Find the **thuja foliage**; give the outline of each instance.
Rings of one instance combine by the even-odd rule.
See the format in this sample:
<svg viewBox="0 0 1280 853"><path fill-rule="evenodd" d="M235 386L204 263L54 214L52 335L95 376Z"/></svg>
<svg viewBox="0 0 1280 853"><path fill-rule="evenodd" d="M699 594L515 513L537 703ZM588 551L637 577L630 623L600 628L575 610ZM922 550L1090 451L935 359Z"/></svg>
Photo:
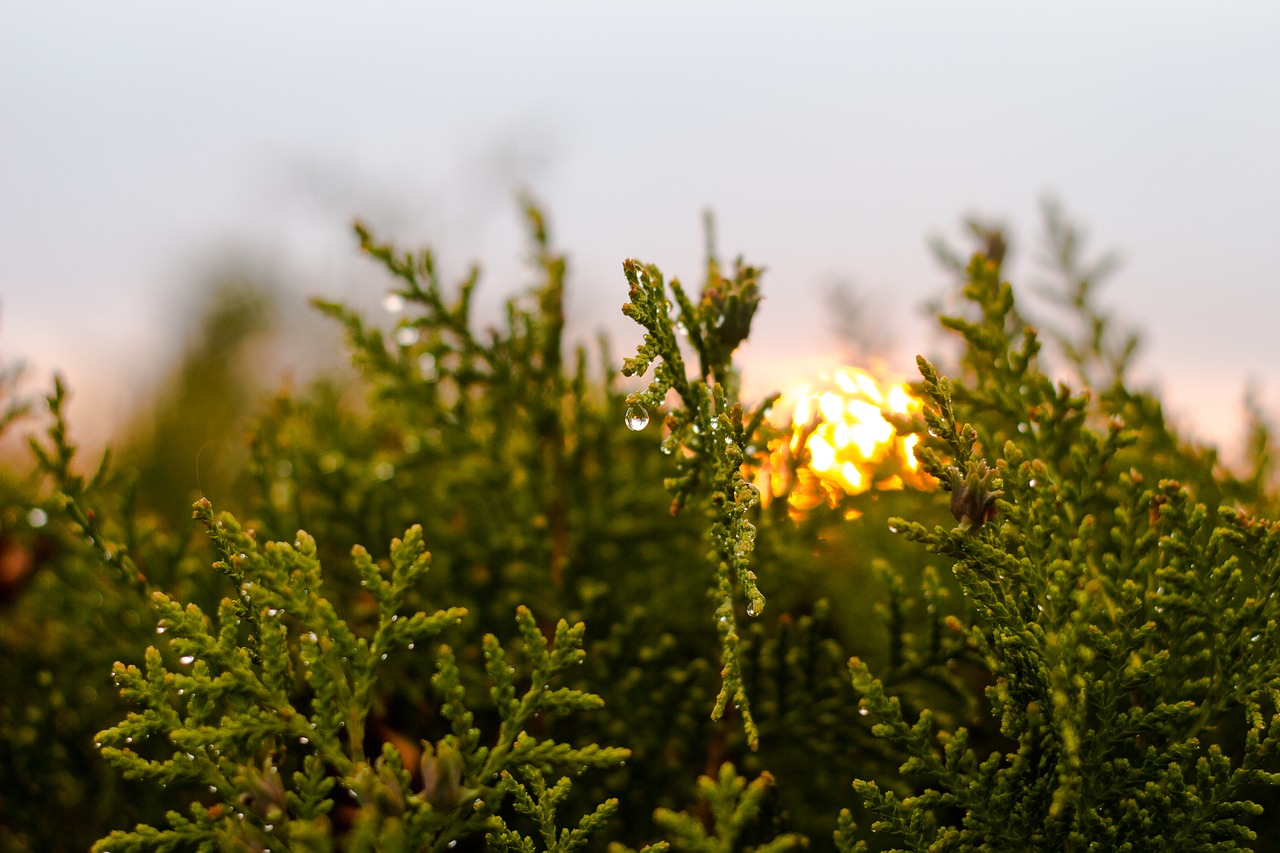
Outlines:
<svg viewBox="0 0 1280 853"><path fill-rule="evenodd" d="M1280 546L1270 433L1253 407L1246 469L1230 473L1212 450L1184 440L1127 374L1137 339L1097 305L1097 285L1110 264L1084 258L1080 236L1055 207L1046 216L1052 322L1003 276L1011 241L1001 228L971 222L978 253L942 252L958 283L939 320L955 345L951 353L918 361L923 416L898 419L937 490L872 490L793 514L785 487L759 490L761 465L803 466L808 451L766 400L745 400L733 358L762 302L762 270L709 255L696 296L652 265L626 261L627 312L645 336L619 375L603 342L594 356L563 339L567 259L554 249L543 214L527 204L533 284L487 329L473 315L478 269L454 287L441 281L434 253L401 251L357 226L359 248L390 277L381 318L332 301L316 303L344 332L353 372L278 392L251 413L245 466L224 507L197 500L190 525L148 510L176 488L103 459L86 470L66 423L68 393L60 380L47 398L49 427L32 441L36 470L5 469L0 486L0 848L18 850L692 850L1265 850L1276 843ZM201 377L185 370L167 400L194 407ZM6 379L7 426L27 408Z"/></svg>
<svg viewBox="0 0 1280 853"><path fill-rule="evenodd" d="M758 733L742 678L734 589L735 579L746 601L746 613L754 617L763 610L765 601L749 563L757 532L748 515L759 499L759 491L744 475L744 465L766 445L760 429L776 395L745 411L739 400L739 380L732 366L732 354L746 338L759 303L758 270L739 261L731 278L723 277L714 251L709 248L705 283L698 304L692 302L677 279L670 282L670 301L659 269L628 260L623 268L630 286L629 301L622 310L647 330L636 356L626 359L621 372L628 377L643 374L660 358L648 387L627 397L627 425L635 430L648 424L647 408L660 406L669 392L675 392L681 404L668 410L661 452L677 456L675 475L664 481L673 495L672 512L677 512L693 496L706 501L712 549L708 557L715 569L716 618L722 642L722 684L711 716L718 720L731 700L741 713L750 746L758 746ZM690 375L677 335L687 338L697 357L697 368Z"/></svg>
<svg viewBox="0 0 1280 853"><path fill-rule="evenodd" d="M983 691L1002 741L996 750L971 748L969 727L938 727L927 708L911 719L862 660L851 660L853 678L880 736L893 740L911 754L900 770L921 781L906 796L868 780L854 783L880 831L895 835L905 849L1235 849L1257 838L1243 818L1262 812L1255 799L1279 780L1273 755L1280 741L1277 641L1280 525L1250 516L1241 505L1209 509L1192 490L1214 500L1239 487L1228 479L1188 484L1164 477L1150 455L1151 401L1126 391L1120 374L1096 396L1054 382L1041 370L1039 334L1015 312L1013 293L992 259L978 255L969 266L965 294L976 309L974 318L943 318L966 342L963 378L952 382L921 357L927 435L933 439L919 458L949 493L955 527L891 520L905 537L948 559L967 606L946 624L964 642L953 661L969 657L992 683ZM847 812L841 827L841 849L862 849Z"/></svg>

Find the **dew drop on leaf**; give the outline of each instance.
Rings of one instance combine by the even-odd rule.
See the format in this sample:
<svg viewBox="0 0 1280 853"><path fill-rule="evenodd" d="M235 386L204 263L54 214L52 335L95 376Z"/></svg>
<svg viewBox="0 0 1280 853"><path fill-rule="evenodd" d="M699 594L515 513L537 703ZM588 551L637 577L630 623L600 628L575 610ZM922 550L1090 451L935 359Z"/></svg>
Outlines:
<svg viewBox="0 0 1280 853"><path fill-rule="evenodd" d="M644 429L649 423L649 417L648 413L644 407L638 404L631 404L626 410L624 418L624 422L627 428L633 431L639 431Z"/></svg>
<svg viewBox="0 0 1280 853"><path fill-rule="evenodd" d="M184 665L189 665L193 663L195 659L193 655L184 655L179 658L179 662Z"/></svg>
<svg viewBox="0 0 1280 853"><path fill-rule="evenodd" d="M382 305L385 310L390 313L398 313L404 308L405 302L404 298L400 294L393 292L389 292L384 297L382 301Z"/></svg>

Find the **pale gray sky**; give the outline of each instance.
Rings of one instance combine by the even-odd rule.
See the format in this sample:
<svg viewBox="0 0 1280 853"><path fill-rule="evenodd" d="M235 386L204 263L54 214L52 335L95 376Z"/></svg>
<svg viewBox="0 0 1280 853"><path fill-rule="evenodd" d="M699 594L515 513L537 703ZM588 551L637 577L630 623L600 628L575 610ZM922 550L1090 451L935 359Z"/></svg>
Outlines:
<svg viewBox="0 0 1280 853"><path fill-rule="evenodd" d="M884 311L901 371L936 343L916 311L945 281L924 242L973 211L1008 221L1029 261L1039 198L1053 192L1088 229L1095 249L1118 248L1125 262L1103 297L1146 333L1142 373L1161 383L1175 412L1211 437L1234 440L1244 384L1252 378L1272 411L1280 412L1280 152L1280 4L1261 2L588 3L15 2L0 4L0 352L66 371L84 406L109 423L134 399L130 381L155 375L182 328L173 315L210 265L226 257L254 258L310 292L351 295L378 282L353 250L346 226L354 214L407 244L432 244L452 272L480 259L490 302L527 282L513 194L522 185L542 199L573 262L571 309L580 333L609 329L620 357L638 338L617 311L626 296L620 260L634 255L687 279L698 277L703 208L717 211L721 250L766 265L765 302L745 367L755 389L810 380L836 351L821 293L835 279L850 280Z"/></svg>

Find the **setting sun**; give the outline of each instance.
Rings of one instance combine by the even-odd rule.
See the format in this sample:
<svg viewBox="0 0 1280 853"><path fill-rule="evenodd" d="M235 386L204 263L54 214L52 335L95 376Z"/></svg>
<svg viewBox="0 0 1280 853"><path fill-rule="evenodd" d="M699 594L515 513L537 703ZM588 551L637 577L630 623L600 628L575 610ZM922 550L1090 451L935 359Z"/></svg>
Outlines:
<svg viewBox="0 0 1280 853"><path fill-rule="evenodd" d="M841 496L857 494L873 489L890 490L910 485L919 488L929 487L930 479L920 472L912 451L918 439L916 435L900 436L883 414L912 415L920 411L921 403L912 396L906 382L887 379L859 367L842 367L815 383L801 385L785 393L779 401L780 410L790 412L790 434L771 442L769 461L756 475L757 484L768 497L787 495L791 507L801 512L825 502L834 505ZM794 482L789 482L794 467Z"/></svg>

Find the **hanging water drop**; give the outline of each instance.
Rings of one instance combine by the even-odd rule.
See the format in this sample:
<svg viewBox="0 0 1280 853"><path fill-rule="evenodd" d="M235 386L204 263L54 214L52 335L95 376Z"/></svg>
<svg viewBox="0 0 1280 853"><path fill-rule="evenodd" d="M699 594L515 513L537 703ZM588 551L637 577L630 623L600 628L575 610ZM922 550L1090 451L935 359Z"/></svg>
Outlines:
<svg viewBox="0 0 1280 853"><path fill-rule="evenodd" d="M390 313L398 313L404 308L405 302L404 298L398 293L394 292L388 292L384 297L382 301L382 305L385 310Z"/></svg>
<svg viewBox="0 0 1280 853"><path fill-rule="evenodd" d="M184 655L179 658L179 662L184 665L189 665L193 663L196 658L192 655Z"/></svg>
<svg viewBox="0 0 1280 853"><path fill-rule="evenodd" d="M624 418L624 422L627 428L633 431L639 431L644 429L649 422L649 415L645 408L639 404L633 403L627 407Z"/></svg>

